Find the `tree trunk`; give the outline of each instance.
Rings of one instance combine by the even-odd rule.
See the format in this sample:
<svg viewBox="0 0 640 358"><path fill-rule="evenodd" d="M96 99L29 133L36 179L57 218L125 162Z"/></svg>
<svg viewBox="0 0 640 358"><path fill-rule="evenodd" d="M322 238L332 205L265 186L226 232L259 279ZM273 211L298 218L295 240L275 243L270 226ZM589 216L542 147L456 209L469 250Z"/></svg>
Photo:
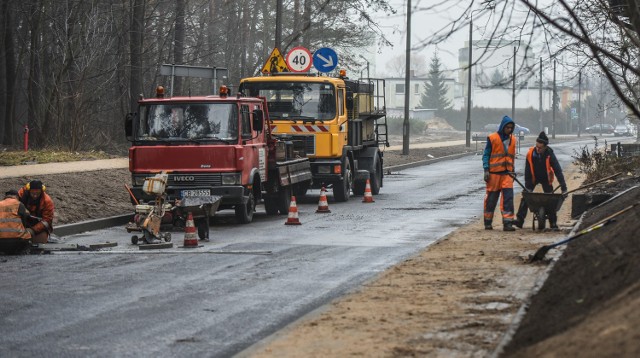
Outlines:
<svg viewBox="0 0 640 358"><path fill-rule="evenodd" d="M130 27L130 75L129 84L130 112L137 112L137 103L139 94L141 94L143 90L142 81L142 54L144 14L144 0L132 0L133 4L133 8L131 10L132 15Z"/></svg>
<svg viewBox="0 0 640 358"><path fill-rule="evenodd" d="M175 40L173 46L174 51L173 52L174 64L179 65L184 65L185 33L185 0L175 0L176 2L175 36ZM173 78L174 84L172 91L174 95L182 95L182 87L183 79L180 77Z"/></svg>
<svg viewBox="0 0 640 358"><path fill-rule="evenodd" d="M3 16L2 23L4 34L3 43L4 41L4 71L5 75L2 84L3 91L0 101L0 108L4 109L4 123L0 123L0 133L4 133L0 138L5 145L13 145L16 132L15 119L15 114L14 110L15 106L16 64L13 35L13 28L10 13L9 0L4 0L2 4L2 12Z"/></svg>

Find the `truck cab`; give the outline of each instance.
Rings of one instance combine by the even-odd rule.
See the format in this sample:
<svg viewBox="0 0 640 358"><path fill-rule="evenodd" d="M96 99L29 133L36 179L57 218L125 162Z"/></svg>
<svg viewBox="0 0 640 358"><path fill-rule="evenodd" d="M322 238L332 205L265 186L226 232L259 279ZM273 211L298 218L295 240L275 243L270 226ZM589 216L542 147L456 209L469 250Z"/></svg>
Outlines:
<svg viewBox="0 0 640 358"><path fill-rule="evenodd" d="M140 203L155 200L141 189L145 178L161 172L167 172L166 201L174 203L187 197L222 196L218 210L234 209L237 222L247 223L252 221L256 204L263 196L263 188L278 188L278 185L266 185L269 181L278 179L275 173L275 146L264 123L269 119L264 99L254 97L226 96L226 88L222 88L219 96L198 96L165 98L160 89L155 98L140 99L138 112L127 116L125 126L127 138L132 142L129 151L129 168L132 178L132 194Z"/></svg>
<svg viewBox="0 0 640 358"><path fill-rule="evenodd" d="M310 74L281 73L267 76L245 78L241 80L239 91L249 96L265 97L270 116L270 129L273 135L284 140L294 140L300 145L294 149L305 153L310 160L313 179L312 187L317 188L328 186L332 188L335 201L347 201L352 190L357 196L364 193L366 180L370 179L372 192L378 195L383 179L382 167L383 159L379 146L388 143L386 135L386 112L384 100L384 81L375 79L359 80L349 80L344 73L337 77L322 76ZM307 188L301 188L297 195L304 195Z"/></svg>

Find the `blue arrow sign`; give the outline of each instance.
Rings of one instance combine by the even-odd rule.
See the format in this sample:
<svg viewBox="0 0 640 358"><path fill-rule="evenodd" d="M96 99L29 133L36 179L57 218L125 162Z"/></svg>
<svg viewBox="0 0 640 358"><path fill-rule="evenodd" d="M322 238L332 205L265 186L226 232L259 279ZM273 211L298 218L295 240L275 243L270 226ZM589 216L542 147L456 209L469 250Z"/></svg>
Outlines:
<svg viewBox="0 0 640 358"><path fill-rule="evenodd" d="M313 57L313 66L320 72L329 72L336 68L338 62L338 58L337 54L333 49L329 48L320 48L314 52Z"/></svg>

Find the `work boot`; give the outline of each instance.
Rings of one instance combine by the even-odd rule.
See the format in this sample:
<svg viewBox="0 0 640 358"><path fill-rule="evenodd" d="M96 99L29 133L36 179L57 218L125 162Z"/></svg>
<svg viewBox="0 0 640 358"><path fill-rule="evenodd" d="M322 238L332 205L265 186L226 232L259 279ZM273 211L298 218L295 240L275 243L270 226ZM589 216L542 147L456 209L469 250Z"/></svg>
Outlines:
<svg viewBox="0 0 640 358"><path fill-rule="evenodd" d="M513 225L519 228L520 229L522 229L523 228L524 220L520 219L522 218L517 218L513 223Z"/></svg>
<svg viewBox="0 0 640 358"><path fill-rule="evenodd" d="M550 229L553 231L559 231L559 228L556 222L550 222Z"/></svg>
<svg viewBox="0 0 640 358"><path fill-rule="evenodd" d="M504 231L514 231L516 230L513 226L512 227L513 223L509 221L509 222L504 223L503 230Z"/></svg>
<svg viewBox="0 0 640 358"><path fill-rule="evenodd" d="M493 230L492 226L492 222L488 220L484 220L484 229L487 230Z"/></svg>

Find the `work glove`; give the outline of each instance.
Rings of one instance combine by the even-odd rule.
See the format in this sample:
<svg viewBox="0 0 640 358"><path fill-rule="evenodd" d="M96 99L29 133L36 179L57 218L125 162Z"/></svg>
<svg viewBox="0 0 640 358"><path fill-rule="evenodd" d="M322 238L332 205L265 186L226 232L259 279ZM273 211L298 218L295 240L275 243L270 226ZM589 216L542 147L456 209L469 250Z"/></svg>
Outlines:
<svg viewBox="0 0 640 358"><path fill-rule="evenodd" d="M35 231L33 229L29 228L27 228L26 230L30 235L32 239L35 235Z"/></svg>
<svg viewBox="0 0 640 358"><path fill-rule="evenodd" d="M488 170L485 170L484 173L484 180L485 182L489 182L490 175Z"/></svg>

